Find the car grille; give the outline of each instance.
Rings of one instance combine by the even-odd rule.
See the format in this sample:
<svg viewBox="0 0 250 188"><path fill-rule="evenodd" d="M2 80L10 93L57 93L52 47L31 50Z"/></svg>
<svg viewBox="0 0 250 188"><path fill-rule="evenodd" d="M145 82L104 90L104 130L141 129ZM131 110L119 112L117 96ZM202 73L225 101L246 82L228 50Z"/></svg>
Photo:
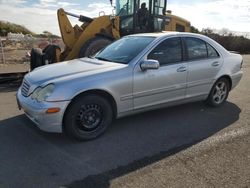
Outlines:
<svg viewBox="0 0 250 188"><path fill-rule="evenodd" d="M25 80L23 80L22 87L21 88L21 92L24 97L27 97L29 93L30 86L28 82Z"/></svg>

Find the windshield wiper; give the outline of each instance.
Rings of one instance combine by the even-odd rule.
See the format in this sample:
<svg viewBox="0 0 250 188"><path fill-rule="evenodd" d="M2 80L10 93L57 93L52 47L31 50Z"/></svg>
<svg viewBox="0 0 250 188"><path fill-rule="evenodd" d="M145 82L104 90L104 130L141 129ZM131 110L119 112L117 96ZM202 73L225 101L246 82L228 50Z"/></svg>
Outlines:
<svg viewBox="0 0 250 188"><path fill-rule="evenodd" d="M105 61L119 63L124 64L128 64L125 62L115 60L111 60L106 58L99 57L95 57L96 59Z"/></svg>
<svg viewBox="0 0 250 188"><path fill-rule="evenodd" d="M94 59L95 57L90 55L86 57L89 57L87 58Z"/></svg>
<svg viewBox="0 0 250 188"><path fill-rule="evenodd" d="M96 59L106 61L110 61L110 60L105 58L99 57L95 57Z"/></svg>

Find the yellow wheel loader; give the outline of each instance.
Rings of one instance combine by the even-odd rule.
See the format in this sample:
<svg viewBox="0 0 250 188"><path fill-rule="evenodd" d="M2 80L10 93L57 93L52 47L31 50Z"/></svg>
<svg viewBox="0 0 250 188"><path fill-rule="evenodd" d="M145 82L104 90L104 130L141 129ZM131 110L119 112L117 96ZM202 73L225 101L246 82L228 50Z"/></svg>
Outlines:
<svg viewBox="0 0 250 188"><path fill-rule="evenodd" d="M31 50L31 70L39 66L73 59L93 55L109 44L123 36L131 34L151 32L170 31L190 32L190 22L182 18L172 15L170 11L166 11L167 0L116 0L116 4L115 8L116 14L100 16L96 18L91 18L81 15L77 15L67 12L60 8L57 13L60 31L62 39L65 45L63 52L57 45L48 45L44 50L36 48ZM82 24L81 26L76 25L73 27L67 16L77 17Z"/></svg>

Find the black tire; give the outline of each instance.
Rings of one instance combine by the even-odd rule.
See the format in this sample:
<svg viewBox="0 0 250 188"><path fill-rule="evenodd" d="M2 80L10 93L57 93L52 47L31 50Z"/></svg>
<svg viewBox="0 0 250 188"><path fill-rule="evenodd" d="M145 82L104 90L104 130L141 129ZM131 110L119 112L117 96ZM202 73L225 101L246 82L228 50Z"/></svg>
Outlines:
<svg viewBox="0 0 250 188"><path fill-rule="evenodd" d="M54 44L49 44L51 45L47 45L47 47L43 50L44 56L44 62L43 62L45 66L45 62L46 60L48 64L52 64L57 62L56 55L56 50L59 50L61 53L61 50L59 46Z"/></svg>
<svg viewBox="0 0 250 188"><path fill-rule="evenodd" d="M92 94L88 95L82 96L73 101L68 108L65 114L64 121L64 132L71 137L81 141L93 139L99 136L104 133L108 126L112 123L113 117L113 111L111 106L109 102L104 98L97 95Z"/></svg>
<svg viewBox="0 0 250 188"><path fill-rule="evenodd" d="M229 83L228 79L224 78L220 78L220 79L216 81L212 88L208 97L206 101L208 105L212 106L213 107L217 107L222 105L226 100L228 96L230 90Z"/></svg>
<svg viewBox="0 0 250 188"><path fill-rule="evenodd" d="M112 40L104 37L96 37L92 39L91 39L84 44L81 48L79 54L79 58L85 57L89 57L94 55L99 51L106 47L108 45L112 43Z"/></svg>
<svg viewBox="0 0 250 188"><path fill-rule="evenodd" d="M30 71L32 71L34 69L43 65L43 57L42 59L43 54L42 49L38 48L34 48L31 50L30 63Z"/></svg>

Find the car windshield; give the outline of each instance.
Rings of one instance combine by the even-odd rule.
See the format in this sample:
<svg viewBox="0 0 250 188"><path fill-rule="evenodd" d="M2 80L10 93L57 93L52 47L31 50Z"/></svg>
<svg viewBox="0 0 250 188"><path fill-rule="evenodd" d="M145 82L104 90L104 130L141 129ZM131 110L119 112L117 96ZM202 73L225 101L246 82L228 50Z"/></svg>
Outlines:
<svg viewBox="0 0 250 188"><path fill-rule="evenodd" d="M118 40L113 43L105 48L105 49L99 52L95 57L95 58L100 60L109 61L125 64L127 64L134 58L144 49L145 49L147 45L151 43L155 38L154 37L138 36L128 36L130 37L125 37Z"/></svg>

